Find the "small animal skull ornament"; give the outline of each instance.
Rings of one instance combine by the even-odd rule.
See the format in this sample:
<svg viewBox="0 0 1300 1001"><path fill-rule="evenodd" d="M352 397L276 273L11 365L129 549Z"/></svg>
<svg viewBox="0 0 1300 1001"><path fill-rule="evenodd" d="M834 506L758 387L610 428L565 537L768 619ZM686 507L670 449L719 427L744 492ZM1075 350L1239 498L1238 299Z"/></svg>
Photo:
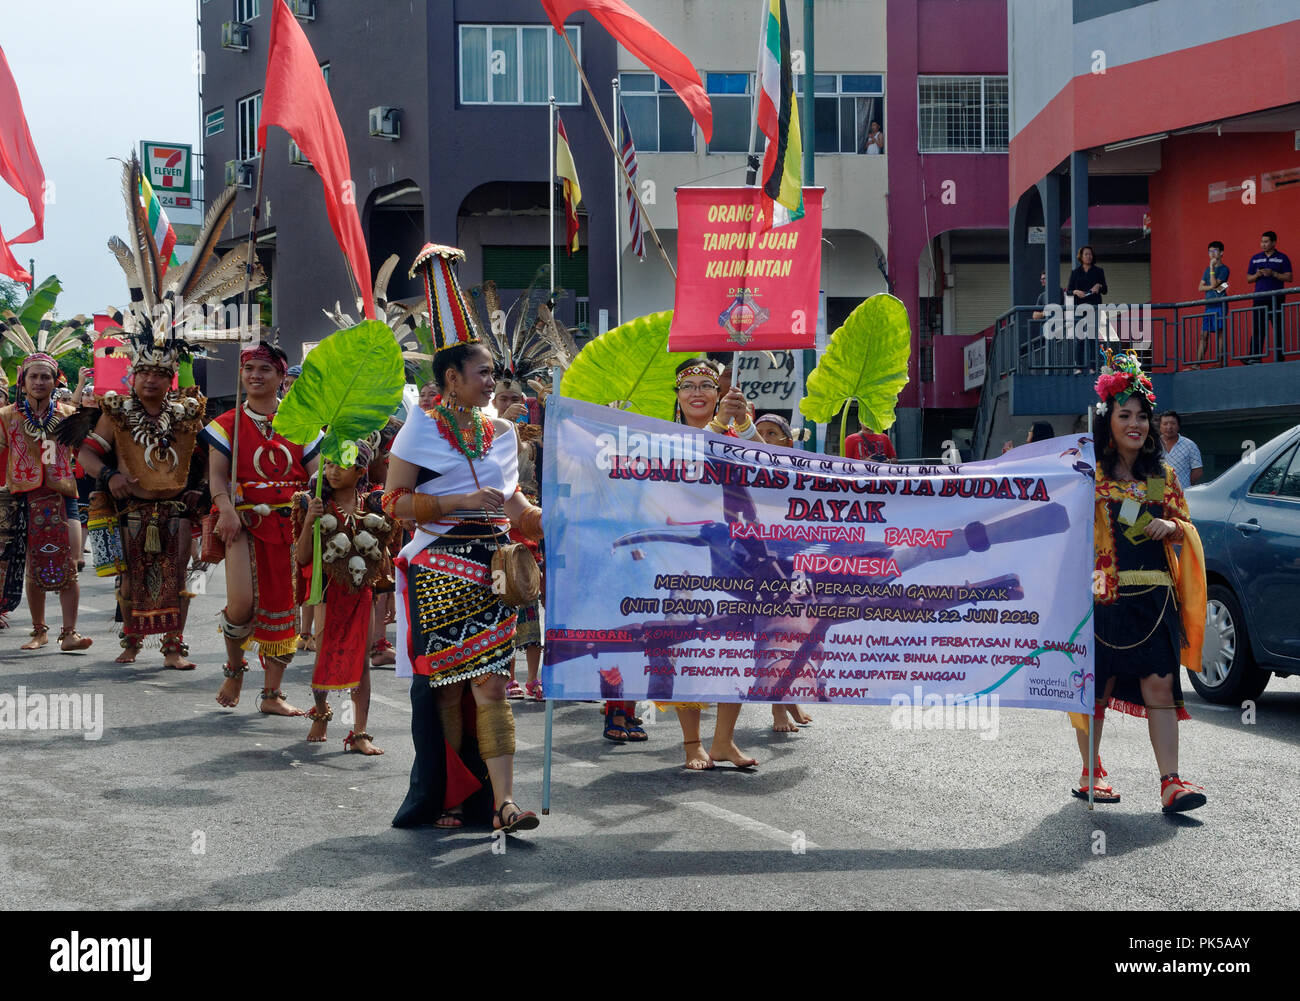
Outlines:
<svg viewBox="0 0 1300 1001"><path fill-rule="evenodd" d="M362 530L355 535L353 544L356 550L368 559L373 560L378 560L382 554L377 539L367 531Z"/></svg>
<svg viewBox="0 0 1300 1001"><path fill-rule="evenodd" d="M386 532L390 526L388 519L382 515L372 512L365 515L362 520L363 527L368 531L372 533Z"/></svg>
<svg viewBox="0 0 1300 1001"><path fill-rule="evenodd" d="M325 513L320 517L319 521L322 533L332 533L336 531L337 527L337 519L333 514Z"/></svg>
<svg viewBox="0 0 1300 1001"><path fill-rule="evenodd" d="M333 536L326 544L322 552L322 559L326 562L333 562L345 554L350 547L350 541L346 535L340 532Z"/></svg>
<svg viewBox="0 0 1300 1001"><path fill-rule="evenodd" d="M367 569L366 561L360 556L354 555L349 559L348 568L354 586L360 587L366 575Z"/></svg>

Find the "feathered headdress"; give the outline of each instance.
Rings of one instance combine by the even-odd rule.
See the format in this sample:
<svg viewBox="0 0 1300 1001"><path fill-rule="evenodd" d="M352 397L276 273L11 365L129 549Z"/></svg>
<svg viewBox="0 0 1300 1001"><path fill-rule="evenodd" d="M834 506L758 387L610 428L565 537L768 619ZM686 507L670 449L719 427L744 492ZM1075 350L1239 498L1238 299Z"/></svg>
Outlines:
<svg viewBox="0 0 1300 1001"><path fill-rule="evenodd" d="M1133 395L1140 395L1154 406L1157 400L1151 381L1143 371L1136 355L1131 353L1115 354L1109 347L1105 351L1106 360L1094 388L1101 401L1096 407L1097 413L1104 416L1108 411L1111 399L1120 407Z"/></svg>
<svg viewBox="0 0 1300 1001"><path fill-rule="evenodd" d="M131 343L135 366L174 370L182 354L188 354L188 343L240 338L244 332L191 328L192 310L217 305L244 287L248 248L242 244L217 259L217 245L234 209L237 187L229 186L212 201L188 262L169 270L159 251L142 196L142 168L134 152L123 167L122 192L126 207L128 240L111 237L107 245L126 275L130 302L121 318L121 328ZM249 288L257 288L265 283L265 276L255 258Z"/></svg>
<svg viewBox="0 0 1300 1001"><path fill-rule="evenodd" d="M21 388L26 371L31 367L40 364L48 366L57 379L59 372L57 358L78 347L94 343L84 329L88 318L79 315L69 322L56 328L57 321L52 310L45 313L34 336L24 325L19 316L9 309L0 316L0 338L12 345L22 359L17 370L17 383Z"/></svg>
<svg viewBox="0 0 1300 1001"><path fill-rule="evenodd" d="M539 285L546 272L539 269L529 286L509 310L502 313L497 285L491 279L471 290L471 297L479 302L485 314L483 327L489 332L483 341L491 352L498 375L496 383L517 383L521 393L531 380L548 378L552 367L567 369L578 353L578 348L569 330L554 317L554 303L546 300L546 290Z"/></svg>

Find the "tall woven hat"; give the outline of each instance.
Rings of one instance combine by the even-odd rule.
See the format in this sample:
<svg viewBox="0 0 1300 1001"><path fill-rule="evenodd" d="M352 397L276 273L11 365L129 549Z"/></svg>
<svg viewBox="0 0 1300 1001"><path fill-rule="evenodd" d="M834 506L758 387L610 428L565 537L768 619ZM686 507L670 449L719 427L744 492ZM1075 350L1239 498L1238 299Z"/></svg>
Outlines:
<svg viewBox="0 0 1300 1001"><path fill-rule="evenodd" d="M458 248L430 243L424 246L415 259L408 274L412 279L419 271L424 279L427 307L435 353L460 344L481 342L483 339L477 316L467 303L457 276L455 264L465 259L465 253Z"/></svg>

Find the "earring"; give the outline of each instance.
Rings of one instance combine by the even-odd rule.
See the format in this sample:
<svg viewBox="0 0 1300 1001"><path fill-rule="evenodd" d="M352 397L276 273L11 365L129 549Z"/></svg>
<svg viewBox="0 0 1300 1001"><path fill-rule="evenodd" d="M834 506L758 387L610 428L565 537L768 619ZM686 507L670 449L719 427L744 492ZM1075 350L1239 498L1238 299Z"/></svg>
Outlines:
<svg viewBox="0 0 1300 1001"><path fill-rule="evenodd" d="M1113 442L1107 442L1104 447L1103 451L1107 453L1113 452L1115 451L1115 447Z"/></svg>
<svg viewBox="0 0 1300 1001"><path fill-rule="evenodd" d="M1152 439L1149 435L1142 446L1142 451L1149 454L1156 451L1156 444L1153 438Z"/></svg>

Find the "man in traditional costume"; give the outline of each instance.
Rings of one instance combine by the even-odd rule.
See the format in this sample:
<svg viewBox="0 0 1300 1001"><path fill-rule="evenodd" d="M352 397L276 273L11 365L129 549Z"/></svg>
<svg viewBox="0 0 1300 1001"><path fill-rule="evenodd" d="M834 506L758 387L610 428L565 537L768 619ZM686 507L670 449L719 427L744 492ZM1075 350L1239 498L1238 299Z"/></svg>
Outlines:
<svg viewBox="0 0 1300 1001"><path fill-rule="evenodd" d="M74 471L75 457L72 449L59 443L54 433L63 419L73 412L73 407L53 402L52 395L61 373L54 355L74 348L80 341L71 326L50 337L51 316L42 321L39 343L34 343L11 312L0 327L5 338L27 353L17 372L18 402L0 408L0 466L9 495L2 526L10 541L6 554L3 606L7 612L17 605L22 590L17 568L24 567L32 622L31 640L20 648L33 651L48 644L45 616L46 592L58 592L64 625L59 635L60 649L69 652L87 649L93 642L76 631L79 590L73 541L70 526L76 522L77 489Z"/></svg>
<svg viewBox="0 0 1300 1001"><path fill-rule="evenodd" d="M191 595L185 589L192 542L192 526L197 523L206 470L195 454L196 439L203 424L205 400L194 385L170 392L182 349L178 341L156 347L150 335L138 343L132 368L130 395L110 394L103 399L98 420L81 445L79 461L101 491L112 495L125 569L119 577L118 600L123 619L120 664L134 663L147 635L161 635L164 666L179 670L194 669L182 636Z"/></svg>
<svg viewBox="0 0 1300 1001"><path fill-rule="evenodd" d="M224 707L237 706L247 665L241 653L256 643L265 676L258 700L262 714L297 716L304 713L290 705L280 687L285 669L296 651L298 640L293 581L291 504L294 494L306 489L309 475L316 470L319 441L305 447L288 441L272 427L288 365L284 351L264 340L240 352L240 377L246 398L241 405L210 422L200 435L209 447L209 482L217 518L216 533L225 547L227 602L220 619L229 659L223 671L226 679L216 699Z"/></svg>

